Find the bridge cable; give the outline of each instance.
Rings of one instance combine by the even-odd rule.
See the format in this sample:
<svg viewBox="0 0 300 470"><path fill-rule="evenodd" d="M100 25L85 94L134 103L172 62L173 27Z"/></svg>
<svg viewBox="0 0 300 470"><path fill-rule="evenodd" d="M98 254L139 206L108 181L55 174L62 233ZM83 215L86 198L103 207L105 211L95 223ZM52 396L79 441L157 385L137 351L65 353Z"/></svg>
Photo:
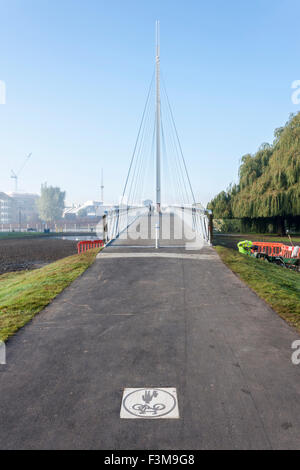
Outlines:
<svg viewBox="0 0 300 470"><path fill-rule="evenodd" d="M170 145L173 146L174 158L172 168L174 169L174 173L177 180L178 189L181 194L180 199L181 203L189 203L189 197L184 175L184 171L182 168L181 160L178 147L177 140L175 135L171 118L170 113L167 106L167 111L166 115L167 117L167 121L170 127Z"/></svg>
<svg viewBox="0 0 300 470"><path fill-rule="evenodd" d="M139 129L138 133L133 152L127 176L124 187L122 197L123 201L124 197L128 182L133 162L133 161L135 157L136 150L140 135L146 111L153 86L154 80L155 72L154 70L150 84L148 93L145 105L142 116L142 118Z"/></svg>
<svg viewBox="0 0 300 470"><path fill-rule="evenodd" d="M166 89L165 82L163 76L162 77L163 88L167 99L168 106L170 113L175 132L177 139L184 167L189 185L193 200L194 204L196 203L196 202L195 198L190 179L187 169L186 163L185 160L180 141L179 136L175 122L169 98Z"/></svg>

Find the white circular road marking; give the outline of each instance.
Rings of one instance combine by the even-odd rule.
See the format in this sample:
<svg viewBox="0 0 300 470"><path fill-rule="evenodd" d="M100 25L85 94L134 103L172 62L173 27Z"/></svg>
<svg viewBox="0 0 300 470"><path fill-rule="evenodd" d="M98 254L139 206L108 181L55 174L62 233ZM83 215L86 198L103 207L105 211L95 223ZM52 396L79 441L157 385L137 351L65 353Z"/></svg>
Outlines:
<svg viewBox="0 0 300 470"><path fill-rule="evenodd" d="M175 388L127 388L124 390L120 414L120 418L137 419L153 419L166 418L179 419L179 412L177 398L177 393Z"/></svg>

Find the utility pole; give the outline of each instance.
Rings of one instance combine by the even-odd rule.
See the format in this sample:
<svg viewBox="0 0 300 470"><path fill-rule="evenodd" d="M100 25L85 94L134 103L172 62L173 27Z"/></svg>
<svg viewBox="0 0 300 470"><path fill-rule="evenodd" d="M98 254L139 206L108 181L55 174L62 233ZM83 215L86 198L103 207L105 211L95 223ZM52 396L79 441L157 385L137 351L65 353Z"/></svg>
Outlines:
<svg viewBox="0 0 300 470"><path fill-rule="evenodd" d="M159 214L161 210L161 143L160 139L161 129L161 111L160 88L160 26L159 21L156 21L156 209Z"/></svg>

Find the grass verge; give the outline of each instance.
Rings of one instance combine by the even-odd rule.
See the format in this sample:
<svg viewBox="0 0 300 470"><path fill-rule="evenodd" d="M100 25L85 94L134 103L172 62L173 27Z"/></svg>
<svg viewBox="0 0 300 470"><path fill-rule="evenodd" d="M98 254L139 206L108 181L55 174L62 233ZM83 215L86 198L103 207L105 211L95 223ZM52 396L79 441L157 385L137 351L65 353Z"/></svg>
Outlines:
<svg viewBox="0 0 300 470"><path fill-rule="evenodd" d="M79 255L73 255L62 259L37 270L22 272L16 272L4 274L0 276L0 340L4 341L29 321L47 305L63 290L69 285L91 265L100 249L96 248Z"/></svg>
<svg viewBox="0 0 300 470"><path fill-rule="evenodd" d="M283 318L300 332L300 274L270 263L243 255L232 249L224 247L217 246L216 250L225 264L235 273L262 298Z"/></svg>
<svg viewBox="0 0 300 470"><path fill-rule="evenodd" d="M253 241L261 241L272 242L281 243L289 245L291 245L290 240L287 236L279 237L281 236L271 236L264 234L250 234L249 236L248 234L249 239ZM298 236L292 236L291 239L294 244L298 244L300 241L300 237ZM239 238L246 239L247 239L247 237L243 236Z"/></svg>
<svg viewBox="0 0 300 470"><path fill-rule="evenodd" d="M282 237L274 235L266 234L249 234L227 233L223 233L218 233L213 234L217 237L226 237L236 239L240 241L241 240L261 241L281 243L289 245L291 245L290 239L286 236L282 236ZM296 235L298 236L293 236L291 237L293 244L299 244L300 240L300 236Z"/></svg>
<svg viewBox="0 0 300 470"><path fill-rule="evenodd" d="M0 232L0 240L5 239L27 238L46 237L48 237L52 234L48 234L43 232Z"/></svg>

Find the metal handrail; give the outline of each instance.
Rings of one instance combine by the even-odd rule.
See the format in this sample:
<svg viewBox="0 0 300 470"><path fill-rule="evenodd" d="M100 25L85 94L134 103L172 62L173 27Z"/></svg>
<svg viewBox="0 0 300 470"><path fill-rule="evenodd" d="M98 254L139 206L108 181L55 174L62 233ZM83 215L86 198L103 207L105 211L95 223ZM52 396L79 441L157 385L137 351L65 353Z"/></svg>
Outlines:
<svg viewBox="0 0 300 470"><path fill-rule="evenodd" d="M196 205L191 205L185 204L183 205L175 205L169 206L176 214L184 220L184 223L186 223L191 227L192 231L205 241L210 244L212 243L212 231L210 226L212 222L210 219L210 211L208 211L203 208Z"/></svg>
<svg viewBox="0 0 300 470"><path fill-rule="evenodd" d="M103 238L106 244L120 236L120 234L130 226L136 219L145 214L149 211L148 207L144 206L128 206L124 207L118 207L111 209L104 214L103 219Z"/></svg>

